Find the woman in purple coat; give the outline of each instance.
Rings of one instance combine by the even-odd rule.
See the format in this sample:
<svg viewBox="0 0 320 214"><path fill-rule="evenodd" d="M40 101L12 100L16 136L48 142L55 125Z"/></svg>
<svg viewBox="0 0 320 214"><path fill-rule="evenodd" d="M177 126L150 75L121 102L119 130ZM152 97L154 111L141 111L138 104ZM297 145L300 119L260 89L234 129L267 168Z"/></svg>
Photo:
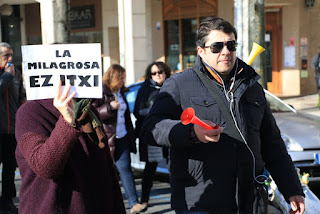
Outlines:
<svg viewBox="0 0 320 214"><path fill-rule="evenodd" d="M20 201L19 214L59 214L63 213L74 214L98 214L102 213L119 214L125 214L125 209L115 169L107 143L107 139L103 131L95 109L91 105L91 99L73 99L75 92L68 96L70 89L70 85L61 95L61 81L56 99L36 100L30 101L21 106L17 113L16 120L16 138L18 143L16 151L16 157L21 176Z"/></svg>

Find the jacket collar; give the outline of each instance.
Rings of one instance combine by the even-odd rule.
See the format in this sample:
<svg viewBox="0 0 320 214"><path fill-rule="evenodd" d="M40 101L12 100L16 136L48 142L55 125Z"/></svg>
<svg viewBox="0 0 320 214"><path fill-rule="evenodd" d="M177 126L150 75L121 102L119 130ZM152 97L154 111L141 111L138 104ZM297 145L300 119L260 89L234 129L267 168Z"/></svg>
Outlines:
<svg viewBox="0 0 320 214"><path fill-rule="evenodd" d="M224 83L229 86L230 80L231 80L233 76L235 76L235 80L233 80L239 84L245 80L249 80L249 85L251 85L258 81L260 77L251 66L248 65L240 59L238 57L237 60L238 66L235 65L228 78L227 77L227 82ZM221 86L223 85L222 82L223 81L218 72L210 66L203 62L200 56L198 56L195 64L196 64L200 71L206 74L209 78L214 80L215 82Z"/></svg>
<svg viewBox="0 0 320 214"><path fill-rule="evenodd" d="M142 84L141 88L142 87L150 87L154 88L159 89L162 87L158 85L157 82L156 82L152 79L146 79Z"/></svg>
<svg viewBox="0 0 320 214"><path fill-rule="evenodd" d="M156 82L152 79L151 79L148 81L150 86L156 88L156 89L160 89L162 87L160 86L159 86L157 82Z"/></svg>

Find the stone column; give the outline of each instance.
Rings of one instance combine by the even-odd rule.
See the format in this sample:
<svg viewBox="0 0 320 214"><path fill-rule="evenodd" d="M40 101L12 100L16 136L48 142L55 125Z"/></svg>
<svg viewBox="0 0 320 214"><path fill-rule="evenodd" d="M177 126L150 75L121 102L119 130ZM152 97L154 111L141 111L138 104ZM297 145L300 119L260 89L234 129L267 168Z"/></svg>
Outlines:
<svg viewBox="0 0 320 214"><path fill-rule="evenodd" d="M119 29L118 22L118 1L116 0L101 0L102 8L102 19L103 47L103 59L104 71L103 69L104 73L108 67L112 64L117 63L118 65L119 61L119 34L118 27Z"/></svg>
<svg viewBox="0 0 320 214"><path fill-rule="evenodd" d="M70 7L69 0L40 0L41 22L42 36L42 40L43 44L62 43L70 43L70 27L68 15L69 7Z"/></svg>
<svg viewBox="0 0 320 214"><path fill-rule="evenodd" d="M265 4L265 0L237 0L235 6L236 6L235 11L237 11L235 17L236 17L235 21L235 25L238 31L238 41L240 44L240 49L237 53L241 52L239 56L246 60L247 60L253 46L253 42L257 43L263 47L265 47L265 14L264 10ZM265 54L262 53L253 61L252 66L261 77L259 81L266 89L265 75L264 71L265 67L264 57L261 57Z"/></svg>
<svg viewBox="0 0 320 214"><path fill-rule="evenodd" d="M146 0L129 1L125 0L118 0L118 19L119 23L120 57L120 64L126 68L127 73L126 79L126 83L129 84L134 82L141 78L147 65L146 28Z"/></svg>
<svg viewBox="0 0 320 214"><path fill-rule="evenodd" d="M119 32L119 39L120 63L122 66L126 68L126 83L130 83L134 82L134 60L133 51L132 18L132 1L120 0L118 0L118 10Z"/></svg>

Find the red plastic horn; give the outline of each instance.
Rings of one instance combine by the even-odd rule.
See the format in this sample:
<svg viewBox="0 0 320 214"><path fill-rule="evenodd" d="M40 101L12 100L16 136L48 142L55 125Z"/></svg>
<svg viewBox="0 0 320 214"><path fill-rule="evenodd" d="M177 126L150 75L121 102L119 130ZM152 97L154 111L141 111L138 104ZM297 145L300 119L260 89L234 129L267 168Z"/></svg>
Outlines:
<svg viewBox="0 0 320 214"><path fill-rule="evenodd" d="M181 120L182 124L186 125L190 123L198 125L206 129L217 129L220 127L217 125L213 127L202 121L196 116L195 117L195 112L193 108L189 107L190 108L185 109L181 115Z"/></svg>

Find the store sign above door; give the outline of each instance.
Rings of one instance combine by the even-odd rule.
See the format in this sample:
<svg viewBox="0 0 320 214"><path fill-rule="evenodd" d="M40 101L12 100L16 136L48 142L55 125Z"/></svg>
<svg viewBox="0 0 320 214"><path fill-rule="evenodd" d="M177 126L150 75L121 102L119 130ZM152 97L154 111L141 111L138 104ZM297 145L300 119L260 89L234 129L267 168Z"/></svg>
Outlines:
<svg viewBox="0 0 320 214"><path fill-rule="evenodd" d="M75 7L71 7L69 14L71 26L71 29L90 28L94 28L95 26L95 14L94 5L86 5L88 6Z"/></svg>

